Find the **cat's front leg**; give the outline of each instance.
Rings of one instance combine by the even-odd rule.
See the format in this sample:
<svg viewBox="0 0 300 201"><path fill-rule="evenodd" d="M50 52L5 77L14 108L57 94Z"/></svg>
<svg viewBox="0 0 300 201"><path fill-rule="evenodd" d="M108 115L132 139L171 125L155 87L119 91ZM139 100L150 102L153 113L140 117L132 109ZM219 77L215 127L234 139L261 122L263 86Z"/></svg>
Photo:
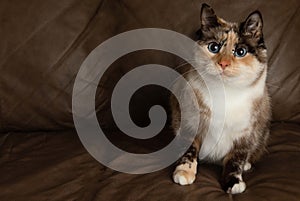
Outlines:
<svg viewBox="0 0 300 201"><path fill-rule="evenodd" d="M188 150L177 162L175 171L173 173L173 178L174 182L179 184L182 185L186 185L191 184L195 181L197 170L197 164L198 164L197 160L199 152L199 143L196 141L195 140Z"/></svg>
<svg viewBox="0 0 300 201"><path fill-rule="evenodd" d="M246 185L244 181L243 180L242 175L243 171L245 171L251 168L251 164L247 162L248 154L249 153L247 148L246 147L242 147L242 145L239 145L234 147L231 152L228 153L225 157L223 161L223 171L221 181L221 185L224 191L228 193L235 194L241 193L245 191L246 187Z"/></svg>

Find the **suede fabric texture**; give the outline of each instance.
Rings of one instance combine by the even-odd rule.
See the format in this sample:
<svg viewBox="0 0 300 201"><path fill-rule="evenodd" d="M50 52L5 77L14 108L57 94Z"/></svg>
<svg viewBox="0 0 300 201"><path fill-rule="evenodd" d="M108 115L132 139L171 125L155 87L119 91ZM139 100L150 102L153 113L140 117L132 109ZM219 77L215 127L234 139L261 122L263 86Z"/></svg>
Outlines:
<svg viewBox="0 0 300 201"><path fill-rule="evenodd" d="M295 201L300 200L300 125L300 71L299 60L300 4L299 0L282 1L278 0L270 1L249 0L245 1L210 0L206 2L212 6L218 16L230 21L243 21L251 11L258 9L263 14L264 26L264 35L268 51L268 84L272 101L273 118L268 154L254 166L254 170L244 176L247 186L246 192L238 195L229 195L221 190L219 183L221 168L215 165L201 164L198 171L198 177L193 185L183 187L173 183L171 178L173 166L157 172L143 175L131 175L117 172L105 167L92 158L81 144L75 130L72 115L72 91L75 78L83 61L93 49L107 39L120 33L139 28L162 28L176 31L194 39L200 24L199 18L202 1L196 0L187 1L183 0L154 0L150 1L132 0L83 0L39 1L35 0L17 1L1 0L0 5L0 154L0 201L38 200L97 200L130 201L134 200L151 201L183 200L220 201L232 200L247 201L265 200L280 201L284 200ZM172 134L168 126L156 138L146 141L132 140L117 129L113 120L110 108L110 99L114 86L125 73L140 65L152 63L157 63L175 68L182 62L176 56L163 52L146 50L129 54L114 62L99 84L96 97L96 108L100 125L106 130L106 135L120 147L136 153L145 153L160 149L172 139ZM169 92L159 87L149 86L138 91L133 98L130 109L133 120L142 127L149 123L148 110L153 104L162 104L167 110Z"/></svg>

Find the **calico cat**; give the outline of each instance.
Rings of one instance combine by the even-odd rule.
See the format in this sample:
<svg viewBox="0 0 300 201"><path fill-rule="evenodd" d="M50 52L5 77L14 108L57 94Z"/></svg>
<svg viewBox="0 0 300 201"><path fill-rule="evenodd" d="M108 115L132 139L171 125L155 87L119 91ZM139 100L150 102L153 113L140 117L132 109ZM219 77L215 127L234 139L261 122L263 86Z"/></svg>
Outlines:
<svg viewBox="0 0 300 201"><path fill-rule="evenodd" d="M198 70L188 70L184 75L186 79L192 87L197 97L196 101L199 106L199 111L192 111L186 103L184 108L179 108L179 104L173 96L170 98L172 121L172 126L176 134L179 134L180 110L184 110L190 112L192 116L196 112L200 113L200 125L195 125L192 118L185 124L186 130L197 130L197 135L188 151L178 160L173 176L173 181L181 185L186 185L194 182L197 171L198 160L209 162L220 163L224 166L220 183L225 192L233 194L244 192L246 187L242 177L242 173L250 169L252 164L264 153L269 133L270 105L270 100L266 86L267 64L267 54L262 31L263 27L262 17L259 11L255 11L248 16L244 22L240 23L234 23L228 22L221 18L216 16L212 8L204 3L201 10L201 28L197 33L199 37L197 42L201 51L195 51L195 64ZM206 89L205 84L211 85L215 94L221 93L222 89L226 98L226 102L216 100L218 104L223 104L225 108L225 117L224 121L213 121L211 127L222 127L221 132L215 133L208 130L208 126L212 118L222 116L218 110L212 108L210 92ZM224 87L221 89L213 87L215 81L217 77L221 77ZM176 83L173 89L182 91L185 87L183 83ZM204 84L199 73L203 76L209 81ZM190 97L183 96L181 102Z"/></svg>

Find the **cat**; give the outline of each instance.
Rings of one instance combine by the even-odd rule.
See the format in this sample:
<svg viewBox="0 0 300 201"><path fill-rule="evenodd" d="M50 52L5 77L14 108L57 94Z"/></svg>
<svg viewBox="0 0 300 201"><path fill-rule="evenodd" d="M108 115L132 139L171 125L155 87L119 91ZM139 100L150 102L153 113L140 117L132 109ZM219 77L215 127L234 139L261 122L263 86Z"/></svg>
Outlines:
<svg viewBox="0 0 300 201"><path fill-rule="evenodd" d="M258 11L254 11L248 16L244 22L238 23L234 23L228 22L217 16L212 8L206 4L202 4L201 13L201 27L197 33L198 37L197 44L201 51L195 51L195 65L199 70L193 70L192 67L183 75L196 94L199 111L191 110L187 104L183 104L185 108L179 108L178 102L172 95L170 99L172 124L175 134L179 134L180 110L184 110L189 112L193 115L200 114L200 124L196 126L191 117L185 124L186 130L196 130L197 134L192 144L186 152L177 162L173 177L174 182L183 185L191 184L195 181L197 170L198 160L214 163L219 163L223 165L223 169L220 184L223 190L228 193L235 194L245 192L246 185L242 177L242 173L250 169L252 164L257 161L266 150L266 146L269 135L269 123L271 114L270 110L270 100L266 86L267 66L267 53L262 31L263 27L262 14ZM226 98L226 102L220 101L216 103L223 104L225 108L225 117L224 121L217 118L221 116L217 110L211 107L211 98L205 84L211 85L212 90L216 94L223 92ZM208 126L214 116L218 119L209 126L223 128L220 132L214 133L208 130ZM221 89L212 87L217 77L221 77L224 88ZM186 86L181 83L175 83L174 90L183 91ZM201 73L209 81L204 84L203 80L200 75ZM184 101L190 97L183 96L181 101Z"/></svg>

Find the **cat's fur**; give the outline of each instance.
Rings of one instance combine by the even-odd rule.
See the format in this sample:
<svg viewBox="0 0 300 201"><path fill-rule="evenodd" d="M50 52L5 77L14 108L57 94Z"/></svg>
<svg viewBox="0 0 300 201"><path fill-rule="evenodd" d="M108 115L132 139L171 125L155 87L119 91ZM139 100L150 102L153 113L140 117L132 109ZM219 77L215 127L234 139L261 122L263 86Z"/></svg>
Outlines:
<svg viewBox="0 0 300 201"><path fill-rule="evenodd" d="M251 168L251 164L255 162L264 152L269 134L270 102L266 86L267 64L267 54L262 32L263 24L262 18L260 12L256 11L250 14L244 22L240 23L230 23L216 16L213 10L210 6L203 4L201 11L201 27L198 33L199 39L197 43L200 47L201 51L195 52L195 64L198 69L193 71L191 66L184 75L193 89L197 97L196 101L200 109L199 111L189 110L189 106L185 104L185 108L180 108L174 97L171 97L172 125L176 134L179 134L180 110L184 110L191 113L191 117L196 112L200 113L200 125L195 125L192 117L185 124L186 130L197 131L197 135L193 143L186 153L178 160L176 168L173 174L173 180L181 185L190 184L194 182L197 171L197 164L198 159L205 161L223 164L223 172L220 180L221 186L226 192L234 194L243 192L246 187L241 174ZM222 104L225 108L225 121L215 121L210 126L223 128L222 132L214 133L208 131L208 126L213 116L222 118L221 112L213 109L211 104L212 100L205 84L212 85L208 88L217 94L225 92L225 100L217 100L217 104ZM216 42L223 45L218 53L213 53L208 50L208 44L212 42ZM244 47L247 51L246 55L242 57L238 57L232 53L238 48L236 47ZM220 75L225 88L214 88L214 83L218 76ZM184 83L175 83L174 90L182 91L186 87ZM198 72L209 81L204 84ZM184 101L190 97L184 97L179 101Z"/></svg>

